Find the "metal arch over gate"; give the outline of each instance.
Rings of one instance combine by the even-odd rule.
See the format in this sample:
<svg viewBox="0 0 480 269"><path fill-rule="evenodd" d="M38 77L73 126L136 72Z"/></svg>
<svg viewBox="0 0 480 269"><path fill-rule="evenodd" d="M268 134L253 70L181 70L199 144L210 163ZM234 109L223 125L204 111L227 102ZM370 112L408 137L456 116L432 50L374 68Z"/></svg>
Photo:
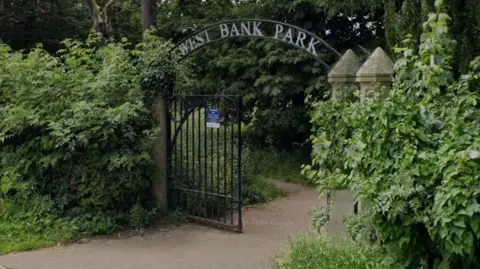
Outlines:
<svg viewBox="0 0 480 269"><path fill-rule="evenodd" d="M215 23L193 33L176 44L172 50L178 53L184 58L206 46L226 39L235 38L242 38L249 37L275 40L287 44L305 52L313 57L329 70L330 66L321 58L322 55L318 52L326 52L340 58L342 55L325 41L313 33L296 26L282 22L262 19L234 19Z"/></svg>

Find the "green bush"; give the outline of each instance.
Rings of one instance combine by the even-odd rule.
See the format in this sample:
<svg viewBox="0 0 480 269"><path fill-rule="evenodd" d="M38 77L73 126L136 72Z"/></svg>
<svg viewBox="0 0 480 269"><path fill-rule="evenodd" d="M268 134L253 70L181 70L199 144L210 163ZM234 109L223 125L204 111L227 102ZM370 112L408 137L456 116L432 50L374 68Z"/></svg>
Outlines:
<svg viewBox="0 0 480 269"><path fill-rule="evenodd" d="M400 259L406 268L480 268L480 177L480 127L479 92L480 74L473 71L456 80L450 67L455 42L448 37L448 15L439 12L430 16L425 24L418 55L410 48L397 49L403 56L396 64L396 73L394 87L386 97L362 103L334 102L316 106L313 122L317 128L313 144L313 164L305 169L306 174L319 184L320 189L329 191L340 185L347 186L354 190L364 205L362 209L369 218L362 223L359 218L350 224L352 234L370 234L388 249L390 258ZM324 125L332 116L338 124ZM474 70L478 70L478 61L473 63ZM437 8L441 11L441 1L437 1Z"/></svg>
<svg viewBox="0 0 480 269"><path fill-rule="evenodd" d="M249 157L249 170L252 175L260 176L271 179L294 183L298 183L306 185L312 185L310 181L305 176L301 175L302 165L309 160L308 152L304 149L300 149L289 151L280 151L273 149L255 149L250 152Z"/></svg>
<svg viewBox="0 0 480 269"><path fill-rule="evenodd" d="M39 47L26 54L11 51L9 47L0 44L0 200L4 213L0 218L0 227L8 230L12 228L13 232L2 233L2 240L15 240L17 227L24 227L28 233L42 233L48 226L55 227L59 223L72 229L67 234L88 234L108 233L123 225L143 226L147 222L140 211L150 207L150 188L153 165L151 156L155 136L158 131L154 126L150 105L154 94L143 81L149 78L147 71L152 72L151 62L168 54L160 55L149 50L169 50L168 44L153 40L140 51L127 50L128 44L124 42L98 46L96 40L90 39L86 43L70 40L64 41L64 48L54 57Z"/></svg>
<svg viewBox="0 0 480 269"><path fill-rule="evenodd" d="M277 262L277 269L363 269L378 269L383 268L387 269L399 268L390 263L388 266L383 263L382 258L384 254L380 248L376 247L372 247L362 244L356 243L350 240L341 238L328 238L322 235L304 235L293 240L288 255Z"/></svg>
<svg viewBox="0 0 480 269"><path fill-rule="evenodd" d="M270 202L274 199L286 195L286 193L281 190L277 187L273 181L260 176L253 176L245 184L242 189L242 202L244 205L251 204L262 203L266 203Z"/></svg>
<svg viewBox="0 0 480 269"><path fill-rule="evenodd" d="M143 205L138 201L130 210L130 225L135 229L140 230L152 224L154 221L157 214L158 213L156 208L149 210L145 209Z"/></svg>

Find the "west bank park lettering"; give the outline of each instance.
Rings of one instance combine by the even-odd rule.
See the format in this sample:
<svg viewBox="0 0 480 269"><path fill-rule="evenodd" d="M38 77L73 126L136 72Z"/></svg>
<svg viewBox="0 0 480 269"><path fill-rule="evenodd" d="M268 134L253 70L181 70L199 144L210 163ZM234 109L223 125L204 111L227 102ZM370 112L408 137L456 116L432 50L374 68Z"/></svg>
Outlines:
<svg viewBox="0 0 480 269"><path fill-rule="evenodd" d="M223 40L233 38L251 37L276 40L283 43L293 46L306 52L317 59L320 57L320 51L325 49L341 58L341 54L334 49L322 39L312 33L295 26L280 22L267 20L244 19L227 21L214 24L196 32L179 42L173 49L183 57L185 57L207 45L213 43Z"/></svg>

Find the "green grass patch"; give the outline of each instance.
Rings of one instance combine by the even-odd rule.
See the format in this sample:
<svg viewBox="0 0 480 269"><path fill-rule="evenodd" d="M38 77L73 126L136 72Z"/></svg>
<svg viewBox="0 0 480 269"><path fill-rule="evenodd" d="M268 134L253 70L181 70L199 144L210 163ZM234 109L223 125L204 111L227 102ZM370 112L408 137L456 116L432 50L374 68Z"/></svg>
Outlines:
<svg viewBox="0 0 480 269"><path fill-rule="evenodd" d="M270 202L274 199L279 197L286 196L286 192L285 192L278 188L276 184L271 180L261 176L251 179L247 185L245 186L244 197L242 197L243 201L243 204L248 205L246 204L266 203Z"/></svg>
<svg viewBox="0 0 480 269"><path fill-rule="evenodd" d="M77 239L76 234L75 227L58 219L49 218L51 219L43 219L33 220L29 222L25 221L11 222L13 221L0 220L0 255L14 252L27 251L43 247L47 247L56 245L60 242L61 243Z"/></svg>
<svg viewBox="0 0 480 269"><path fill-rule="evenodd" d="M299 150L288 152L280 152L273 150L252 150L249 157L251 159L249 168L252 174L261 176L267 178L283 181L285 182L301 184L309 186L314 186L305 176L301 175L301 166L310 162L308 153L303 150Z"/></svg>
<svg viewBox="0 0 480 269"><path fill-rule="evenodd" d="M310 234L306 234L292 240L290 251L286 257L277 261L277 269L365 269L396 268L383 265L384 252L378 247L373 247L358 243L348 239L338 238L328 238L324 235Z"/></svg>
<svg viewBox="0 0 480 269"><path fill-rule="evenodd" d="M37 197L30 197L31 200L15 203L0 199L0 255L12 252L26 251L42 247L52 246L62 242L73 240L78 233L78 228L70 222L63 220L57 216L50 210L51 204L48 199L41 199Z"/></svg>

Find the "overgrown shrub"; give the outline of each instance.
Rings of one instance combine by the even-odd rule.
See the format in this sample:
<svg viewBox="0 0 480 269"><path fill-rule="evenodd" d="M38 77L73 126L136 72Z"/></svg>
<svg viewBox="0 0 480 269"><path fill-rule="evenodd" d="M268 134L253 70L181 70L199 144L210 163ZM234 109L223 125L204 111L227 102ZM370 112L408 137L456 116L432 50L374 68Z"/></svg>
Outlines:
<svg viewBox="0 0 480 269"><path fill-rule="evenodd" d="M1 223L41 221L42 225L55 222L60 218L62 222L68 222L76 234L93 234L110 232L117 227L130 224L143 226L148 215L149 203L152 166L151 154L155 135L158 131L154 126L150 105L153 95L141 87L141 80L146 77L144 72L152 58L147 48L169 49L154 39L143 51L134 51L127 49L127 42L113 43L99 48L95 40L89 39L86 43L70 40L64 41L65 49L58 52L58 56L51 56L40 47L27 54L12 51L6 45L0 45L0 192L1 210L8 212L0 217ZM47 216L54 216L51 222L43 219ZM16 235L6 233L12 240Z"/></svg>
<svg viewBox="0 0 480 269"><path fill-rule="evenodd" d="M382 245L389 249L389 257L401 260L406 268L478 268L480 264L480 187L479 183L480 151L480 111L478 105L480 98L478 91L480 75L473 71L456 80L450 66L455 42L448 37L448 15L441 13L442 1L437 1L437 14L431 14L425 24L418 56L410 49L396 49L404 55L396 64L396 74L393 88L385 99L369 101L364 103L326 103L317 107L313 120L317 127L314 140L313 166L306 166L306 174L317 182L321 190L330 190L341 184L354 190L364 205L363 209L368 215L368 224L356 226L361 229L371 226ZM337 124L324 125L325 120L334 117ZM478 70L478 61L475 61L473 70Z"/></svg>
<svg viewBox="0 0 480 269"><path fill-rule="evenodd" d="M288 255L277 262L279 269L311 269L315 268L328 269L378 269L382 268L389 269L398 268L391 264L386 265L381 259L385 254L380 248L368 246L364 244L356 243L350 240L341 238L328 238L322 235L310 235L301 236L293 240Z"/></svg>

